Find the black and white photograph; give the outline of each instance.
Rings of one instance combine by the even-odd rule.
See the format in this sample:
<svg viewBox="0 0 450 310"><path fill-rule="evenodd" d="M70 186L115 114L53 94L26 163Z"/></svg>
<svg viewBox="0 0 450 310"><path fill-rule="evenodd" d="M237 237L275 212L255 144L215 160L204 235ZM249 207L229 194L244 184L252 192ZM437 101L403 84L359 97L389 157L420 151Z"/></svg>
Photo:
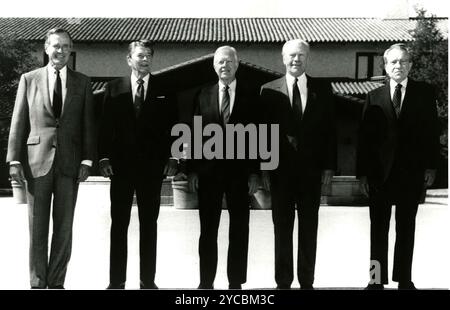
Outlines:
<svg viewBox="0 0 450 310"><path fill-rule="evenodd" d="M357 295L420 291L436 293L450 289L450 214L448 202L448 1L438 0L314 0L193 0L79 1L72 3L26 1L1 4L0 23L0 288L3 297L19 292L36 295L62 291L77 296L81 291L106 296L153 296L164 305L192 305L204 308L223 305L302 305L304 296L341 298L350 292Z"/></svg>

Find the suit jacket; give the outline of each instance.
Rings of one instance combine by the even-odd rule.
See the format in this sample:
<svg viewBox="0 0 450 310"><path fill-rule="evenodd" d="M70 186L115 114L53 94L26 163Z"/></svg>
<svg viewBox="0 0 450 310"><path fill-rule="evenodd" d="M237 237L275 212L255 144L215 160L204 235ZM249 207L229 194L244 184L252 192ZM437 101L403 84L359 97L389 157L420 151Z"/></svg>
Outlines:
<svg viewBox="0 0 450 310"><path fill-rule="evenodd" d="M258 160L241 159L217 159L209 160L204 159L200 160L188 160L188 172L195 172L201 175L215 175L224 173L236 177L240 176L247 177L251 173L258 173L259 167ZM257 99L257 95L245 87L242 83L237 79L235 99L228 123L229 124L243 124L244 126L253 123L257 126L258 118ZM194 100L194 115L202 116L203 128L209 124L218 124L222 126L222 120L219 106L218 83L206 86L199 91ZM248 158L248 146L249 142L248 137L246 137L246 153ZM225 158L226 149L224 144L223 150ZM235 142L235 154L237 147ZM225 128L224 131L224 142L225 140Z"/></svg>
<svg viewBox="0 0 450 310"><path fill-rule="evenodd" d="M58 154L58 168L63 174L77 178L81 160L94 160L95 150L95 134L93 97L90 80L86 75L67 69L67 79L66 83L67 91L60 120L56 121L51 104L48 85L47 68L45 67L21 75L11 125L8 148L7 161L21 161L26 175L35 178L46 175L52 166L56 150Z"/></svg>
<svg viewBox="0 0 450 310"><path fill-rule="evenodd" d="M154 76L150 76L145 99L138 117L135 116L130 75L112 81L107 84L104 97L103 114L101 119L99 139L99 159L109 158L115 175L130 175L137 171L143 171L147 174L153 174L160 175L170 155L170 149L172 138L170 134L171 128L177 117L176 109L173 99L165 94Z"/></svg>
<svg viewBox="0 0 450 310"><path fill-rule="evenodd" d="M324 169L336 170L337 160L336 156L337 146L334 103L330 83L307 76L307 100L301 123L299 124L294 115L290 100L285 76L262 86L260 95L265 117L265 122L269 124L279 124L280 163L275 172L283 173L287 171L293 171L304 177L319 176Z"/></svg>
<svg viewBox="0 0 450 310"><path fill-rule="evenodd" d="M403 179L413 181L423 182L424 169L436 169L439 153L439 124L437 116L436 99L433 88L427 84L408 79L405 96L402 105L400 116L397 120L391 100L389 82L384 86L369 92L364 109L359 135L357 172L358 176L367 176L370 183L378 185L386 181L391 172L395 160L397 160L397 167Z"/></svg>

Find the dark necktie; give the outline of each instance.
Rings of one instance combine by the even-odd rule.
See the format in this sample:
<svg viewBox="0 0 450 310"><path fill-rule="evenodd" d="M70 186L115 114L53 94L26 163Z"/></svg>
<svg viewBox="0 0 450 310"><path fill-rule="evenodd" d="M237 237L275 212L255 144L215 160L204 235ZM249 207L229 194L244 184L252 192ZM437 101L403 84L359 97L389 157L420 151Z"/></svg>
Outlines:
<svg viewBox="0 0 450 310"><path fill-rule="evenodd" d="M54 83L53 102L53 111L56 119L60 118L61 113L62 109L62 86L59 69L55 71L56 76L55 85Z"/></svg>
<svg viewBox="0 0 450 310"><path fill-rule="evenodd" d="M395 89L392 101L395 112L397 116L397 118L399 117L401 110L401 90L402 86L401 84L397 84L395 88Z"/></svg>
<svg viewBox="0 0 450 310"><path fill-rule="evenodd" d="M223 89L222 103L221 107L221 111L223 123L225 125L228 123L230 115L230 102L229 87L227 84Z"/></svg>
<svg viewBox="0 0 450 310"><path fill-rule="evenodd" d="M292 109L293 107L294 114L299 122L301 121L302 117L302 102L299 89L297 84L298 80L296 77L293 86L293 95L292 93L293 100Z"/></svg>
<svg viewBox="0 0 450 310"><path fill-rule="evenodd" d="M136 92L134 100L134 108L136 117L138 117L143 103L144 101L144 82L142 79L138 79L137 82L138 86Z"/></svg>

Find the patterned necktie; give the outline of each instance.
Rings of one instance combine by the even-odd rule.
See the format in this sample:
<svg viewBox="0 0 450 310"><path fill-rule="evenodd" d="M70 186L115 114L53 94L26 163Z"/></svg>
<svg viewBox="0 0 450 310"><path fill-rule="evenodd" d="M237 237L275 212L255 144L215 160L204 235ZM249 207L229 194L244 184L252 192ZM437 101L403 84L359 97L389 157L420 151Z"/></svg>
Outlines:
<svg viewBox="0 0 450 310"><path fill-rule="evenodd" d="M299 89L297 84L298 80L296 77L293 86L293 91L292 95L293 99L292 106L294 113L294 114L299 122L302 120L302 102Z"/></svg>
<svg viewBox="0 0 450 310"><path fill-rule="evenodd" d="M61 113L62 109L62 86L59 69L55 71L56 76L55 85L54 83L53 100L53 111L56 119L60 118Z"/></svg>
<svg viewBox="0 0 450 310"><path fill-rule="evenodd" d="M401 84L397 84L395 88L394 94L393 97L392 102L397 118L400 116L401 108L401 90L402 86Z"/></svg>
<svg viewBox="0 0 450 310"><path fill-rule="evenodd" d="M143 103L144 101L144 82L142 79L138 79L137 82L138 86L136 92L134 100L134 108L136 117L138 117Z"/></svg>
<svg viewBox="0 0 450 310"><path fill-rule="evenodd" d="M222 103L221 108L222 120L224 125L226 125L228 123L230 115L230 102L229 87L227 84L223 89Z"/></svg>

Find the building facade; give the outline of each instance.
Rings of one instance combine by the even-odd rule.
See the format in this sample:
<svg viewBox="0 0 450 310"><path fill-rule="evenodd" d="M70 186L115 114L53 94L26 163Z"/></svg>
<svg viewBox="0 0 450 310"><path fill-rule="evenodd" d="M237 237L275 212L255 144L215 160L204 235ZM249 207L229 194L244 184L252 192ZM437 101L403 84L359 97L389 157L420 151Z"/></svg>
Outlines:
<svg viewBox="0 0 450 310"><path fill-rule="evenodd" d="M44 65L47 61L43 44L46 31L55 27L67 29L72 35L75 44L69 66L93 78L95 91L101 95L103 81L130 73L126 58L128 42L138 39L153 40L155 53L153 61L153 72L167 77L168 83L177 83L176 90L182 110L189 111L185 106L192 97L195 89L207 82L215 79L211 55L218 46L231 45L237 49L246 78L262 83L278 77L285 71L281 55L281 48L285 41L294 38L302 38L311 44L311 52L307 73L311 76L330 79L338 108L338 176L355 176L356 134L360 114L365 95L368 91L382 85L381 81L372 81L371 77L384 75L382 54L387 47L394 43L412 41L411 33L417 22L413 19L335 18L114 18L0 18L0 36L11 37L27 40L35 49L35 55ZM439 19L439 28L447 39L447 19ZM8 117L9 110L3 117Z"/></svg>

